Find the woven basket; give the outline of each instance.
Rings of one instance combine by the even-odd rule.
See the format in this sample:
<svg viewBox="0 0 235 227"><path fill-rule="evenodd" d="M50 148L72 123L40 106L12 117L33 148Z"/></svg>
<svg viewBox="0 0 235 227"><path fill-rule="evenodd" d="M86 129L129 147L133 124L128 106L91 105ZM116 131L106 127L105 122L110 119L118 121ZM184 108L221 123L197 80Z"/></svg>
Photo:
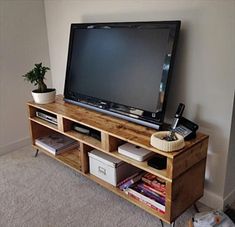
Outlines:
<svg viewBox="0 0 235 227"><path fill-rule="evenodd" d="M150 141L150 144L154 147L158 149L166 152L170 152L175 151L181 149L185 146L184 138L180 134L176 133L176 136L178 139L174 141L169 141L162 139L169 134L169 131L162 131L160 132L159 132L152 134Z"/></svg>

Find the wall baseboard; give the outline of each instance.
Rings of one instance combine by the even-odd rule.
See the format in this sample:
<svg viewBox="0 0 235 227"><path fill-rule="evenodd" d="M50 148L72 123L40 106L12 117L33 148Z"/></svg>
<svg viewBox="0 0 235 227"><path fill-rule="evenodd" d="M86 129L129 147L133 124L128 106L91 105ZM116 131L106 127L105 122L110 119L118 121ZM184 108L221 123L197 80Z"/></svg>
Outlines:
<svg viewBox="0 0 235 227"><path fill-rule="evenodd" d="M204 190L204 196L198 201L200 202L211 208L216 209L223 209L224 207L224 199L216 194L212 192L205 189Z"/></svg>
<svg viewBox="0 0 235 227"><path fill-rule="evenodd" d="M225 197L224 202L224 207L226 208L227 205L230 205L235 202L235 188Z"/></svg>
<svg viewBox="0 0 235 227"><path fill-rule="evenodd" d="M30 144L31 143L31 139L30 137L26 137L26 138L21 139L12 143L2 146L0 146L0 155L6 154L7 153L21 148L25 146Z"/></svg>
<svg viewBox="0 0 235 227"><path fill-rule="evenodd" d="M207 190L204 190L204 195L199 201L209 207L215 209L219 209L223 210L225 209L227 205L231 205L235 200L235 189L229 193L225 198L223 198L219 196L214 193Z"/></svg>

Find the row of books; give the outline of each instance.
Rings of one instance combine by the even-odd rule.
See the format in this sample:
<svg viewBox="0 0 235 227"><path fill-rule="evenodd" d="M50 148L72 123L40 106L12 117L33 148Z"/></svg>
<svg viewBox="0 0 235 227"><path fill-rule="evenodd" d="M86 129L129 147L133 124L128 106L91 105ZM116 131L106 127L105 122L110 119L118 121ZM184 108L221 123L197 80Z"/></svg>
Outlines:
<svg viewBox="0 0 235 227"><path fill-rule="evenodd" d="M156 190L156 192L164 196L166 195L166 184L164 180L150 173L146 173L143 177L142 180L148 185L153 189L151 190Z"/></svg>
<svg viewBox="0 0 235 227"><path fill-rule="evenodd" d="M147 173L142 171L134 174L130 177L124 180L118 184L118 187L122 190L127 194L133 198L144 203L154 209L162 213L165 213L165 204L166 186L165 181L150 173Z"/></svg>
<svg viewBox="0 0 235 227"><path fill-rule="evenodd" d="M52 154L55 155L60 154L63 152L71 150L76 148L79 147L79 143L77 141L70 138L62 134L53 132L52 134L40 137L35 140L35 145L36 145L46 150Z"/></svg>

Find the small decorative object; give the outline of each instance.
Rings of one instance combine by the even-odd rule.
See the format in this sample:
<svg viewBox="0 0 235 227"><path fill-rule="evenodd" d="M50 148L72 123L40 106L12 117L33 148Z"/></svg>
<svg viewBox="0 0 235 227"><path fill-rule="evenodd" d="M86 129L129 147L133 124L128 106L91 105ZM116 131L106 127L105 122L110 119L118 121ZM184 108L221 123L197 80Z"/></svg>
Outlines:
<svg viewBox="0 0 235 227"><path fill-rule="evenodd" d="M156 148L163 151L168 152L170 152L175 151L181 149L185 146L184 138L180 134L176 133L173 131L163 131L159 132L152 134L150 141L150 144Z"/></svg>
<svg viewBox="0 0 235 227"><path fill-rule="evenodd" d="M232 221L223 211L219 210L211 210L213 211L203 212L202 212L195 214L194 218L190 220L189 225L189 227L199 227L204 226L211 227L215 226L220 227L234 226L234 224Z"/></svg>
<svg viewBox="0 0 235 227"><path fill-rule="evenodd" d="M56 90L52 88L47 88L47 86L44 82L45 77L45 73L51 68L43 66L42 63L38 63L40 64L35 64L35 66L32 70L28 72L24 75L22 76L24 77L26 81L28 81L34 85L39 87L31 92L34 99L35 103L42 104L51 103L55 101L55 98Z"/></svg>

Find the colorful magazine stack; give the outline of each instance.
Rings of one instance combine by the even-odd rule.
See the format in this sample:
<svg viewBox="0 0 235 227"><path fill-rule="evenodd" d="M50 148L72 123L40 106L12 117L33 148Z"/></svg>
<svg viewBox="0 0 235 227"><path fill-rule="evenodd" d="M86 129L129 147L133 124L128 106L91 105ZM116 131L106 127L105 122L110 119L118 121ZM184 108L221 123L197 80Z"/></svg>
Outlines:
<svg viewBox="0 0 235 227"><path fill-rule="evenodd" d="M147 186L151 187L152 190L161 195L165 197L166 193L166 185L165 181L158 177L150 173L146 173L142 178L142 180L145 184Z"/></svg>
<svg viewBox="0 0 235 227"><path fill-rule="evenodd" d="M46 150L54 155L56 155L66 151L71 150L79 146L79 143L76 141L62 134L56 133L54 133L49 135L37 138L35 141L35 145L36 145Z"/></svg>
<svg viewBox="0 0 235 227"><path fill-rule="evenodd" d="M129 178L125 180L118 185L120 189L124 191L130 196L144 203L154 209L162 213L165 213L165 204L166 186L164 181L156 176L150 173L145 173L141 172L133 175Z"/></svg>
<svg viewBox="0 0 235 227"><path fill-rule="evenodd" d="M142 171L139 172L137 172L132 175L131 176L127 178L122 181L116 186L120 187L118 188L124 191L132 185L137 182L141 180L142 176L146 173Z"/></svg>

